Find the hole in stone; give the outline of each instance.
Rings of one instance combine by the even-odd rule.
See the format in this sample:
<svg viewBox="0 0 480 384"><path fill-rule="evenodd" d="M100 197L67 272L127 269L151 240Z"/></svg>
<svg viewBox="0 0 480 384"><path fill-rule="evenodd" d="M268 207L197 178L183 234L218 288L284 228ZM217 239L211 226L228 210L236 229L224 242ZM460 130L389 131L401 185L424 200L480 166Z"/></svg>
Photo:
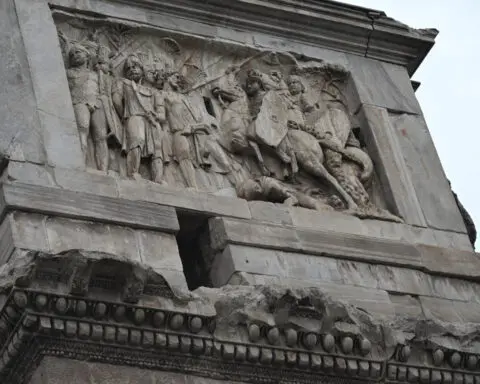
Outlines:
<svg viewBox="0 0 480 384"><path fill-rule="evenodd" d="M210 98L208 97L203 97L205 106L207 111L211 116L216 117L213 104Z"/></svg>
<svg viewBox="0 0 480 384"><path fill-rule="evenodd" d="M193 290L201 286L212 287L208 272L210 268L208 255L210 254L209 246L208 223L210 216L186 212L178 212L178 218L180 226L180 230L177 235L176 238L180 256L183 266L184 273L189 290Z"/></svg>
<svg viewBox="0 0 480 384"><path fill-rule="evenodd" d="M353 129L352 127L352 132L355 138L359 141L360 145L361 148L365 148L366 146L364 138L361 131L360 127L354 127Z"/></svg>

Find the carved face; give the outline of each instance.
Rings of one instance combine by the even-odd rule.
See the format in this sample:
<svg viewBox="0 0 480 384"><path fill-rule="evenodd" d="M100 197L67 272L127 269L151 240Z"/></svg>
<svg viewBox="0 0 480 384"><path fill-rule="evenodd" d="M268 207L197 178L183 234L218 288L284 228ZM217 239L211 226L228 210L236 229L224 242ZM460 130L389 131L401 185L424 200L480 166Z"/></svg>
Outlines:
<svg viewBox="0 0 480 384"><path fill-rule="evenodd" d="M143 67L138 58L132 56L128 58L125 64L125 77L130 80L137 82L141 79L144 74L144 72Z"/></svg>
<svg viewBox="0 0 480 384"><path fill-rule="evenodd" d="M303 90L303 85L299 79L297 78L291 78L290 80L289 78L288 84L289 90L292 95L296 95L302 92Z"/></svg>
<svg viewBox="0 0 480 384"><path fill-rule="evenodd" d="M246 83L246 91L248 95L255 95L262 88L261 84L259 80L255 78L249 78Z"/></svg>
<svg viewBox="0 0 480 384"><path fill-rule="evenodd" d="M244 196L240 196L248 200L262 200L264 192L262 187L260 183L258 181L251 179L248 180L243 183L242 188L242 193L240 193Z"/></svg>
<svg viewBox="0 0 480 384"><path fill-rule="evenodd" d="M168 82L173 89L176 90L180 88L181 79L179 74L177 73L172 73L168 78Z"/></svg>
<svg viewBox="0 0 480 384"><path fill-rule="evenodd" d="M88 60L88 54L86 50L83 47L79 46L76 46L72 47L69 53L70 65L74 67L76 67L84 65Z"/></svg>
<svg viewBox="0 0 480 384"><path fill-rule="evenodd" d="M157 73L155 70L151 69L147 69L144 73L145 79L151 86L157 86Z"/></svg>

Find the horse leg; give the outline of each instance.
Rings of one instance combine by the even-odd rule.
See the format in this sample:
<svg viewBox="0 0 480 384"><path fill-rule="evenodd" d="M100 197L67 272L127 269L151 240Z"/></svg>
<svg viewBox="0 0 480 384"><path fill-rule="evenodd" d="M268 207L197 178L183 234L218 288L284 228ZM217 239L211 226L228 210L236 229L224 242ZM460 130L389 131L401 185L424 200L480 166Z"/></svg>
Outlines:
<svg viewBox="0 0 480 384"><path fill-rule="evenodd" d="M310 156L308 160L299 158L299 160L305 160L301 162L301 164L307 172L315 176L323 179L330 183L330 184L346 202L348 208L354 210L358 208L358 206L353 199L345 190L339 183L327 170L322 163L319 162L314 156Z"/></svg>
<svg viewBox="0 0 480 384"><path fill-rule="evenodd" d="M256 142L249 140L248 142L250 147L253 149L256 158L258 162L262 172L265 176L269 176L271 175L271 171L265 166L264 160L259 148L258 144Z"/></svg>

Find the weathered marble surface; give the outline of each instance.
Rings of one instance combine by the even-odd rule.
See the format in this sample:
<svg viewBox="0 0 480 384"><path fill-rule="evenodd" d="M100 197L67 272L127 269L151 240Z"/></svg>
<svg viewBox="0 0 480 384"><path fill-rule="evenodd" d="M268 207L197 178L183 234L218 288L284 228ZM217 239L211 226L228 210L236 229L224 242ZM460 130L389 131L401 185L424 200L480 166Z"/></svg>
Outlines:
<svg viewBox="0 0 480 384"><path fill-rule="evenodd" d="M416 114L421 114L421 109L411 85L409 75L404 67L361 57L354 55L347 55L348 67L352 73L352 78L355 84L356 96L351 95L351 104L355 112L363 105L368 105L386 108L393 111L401 111Z"/></svg>
<svg viewBox="0 0 480 384"><path fill-rule="evenodd" d="M431 271L429 273L404 267L371 264L358 261L341 260L314 255L304 255L292 252L255 248L238 245L228 245L222 253L216 255L210 270L210 275L213 285L219 287L227 284L260 284L263 278L265 283L269 281L279 284L283 281L291 281L304 282L303 286L313 285L341 285L355 293L356 286L376 290L383 290L392 294L426 296L435 297L445 299L480 303L480 299L475 293L480 289L480 285L476 282L443 276L437 276ZM470 269L478 268L470 264Z"/></svg>
<svg viewBox="0 0 480 384"><path fill-rule="evenodd" d="M383 187L388 188L391 201L387 202L392 208L402 216L407 224L425 227L427 224L416 193L410 172L411 168L407 167L406 161L402 155L399 139L397 138L396 131L391 123L387 109L367 103L363 103L360 107L358 112L359 118L363 123L365 128L365 137L374 160L378 166L377 170ZM368 84L372 84L371 80Z"/></svg>
<svg viewBox="0 0 480 384"><path fill-rule="evenodd" d="M418 116L401 113L390 113L390 120L398 139L405 162L410 172L412 181L419 201L429 227L465 233L466 229L440 161L423 116Z"/></svg>
<svg viewBox="0 0 480 384"><path fill-rule="evenodd" d="M80 146L73 110L71 102L59 45L56 38L56 30L53 24L51 11L47 3L39 0L32 1L24 0L15 0L16 13L19 21L23 42L28 59L29 71L31 75L37 110L40 123L39 128L42 134L48 164L54 166L62 166L68 168L84 169L85 165L81 155ZM47 49L45 44L39 44L38 35L50 44Z"/></svg>
<svg viewBox="0 0 480 384"><path fill-rule="evenodd" d="M421 244L416 244L405 239L387 240L383 238L374 238L361 235L341 234L324 230L282 226L251 221L227 218L214 218L209 220L209 231L205 233L209 242L210 251L219 258L217 263L223 263L222 252L226 252L226 260L230 259L229 251L231 245L238 245L251 247L253 263L255 251L263 247L266 251L260 250L258 254L269 255L265 260L276 260L275 253L277 251L332 257L342 259L351 259L361 262L390 265L427 271L433 274L450 275L462 278L477 279L479 274L480 259L475 252L449 248L438 247ZM295 256L291 260L291 266L295 264ZM258 269L261 274L264 267ZM221 277L228 278L228 274ZM248 255L248 251L243 254Z"/></svg>
<svg viewBox="0 0 480 384"><path fill-rule="evenodd" d="M208 25L197 20L188 22L156 12L149 12L140 7L116 3L114 7L101 0L82 3L59 0L51 4L82 11L94 11L98 13L161 27L166 31L176 31L204 38L215 38L219 41L236 43L251 47L285 52L295 50L305 56L343 66L352 72L348 90L350 108L355 112L363 105L384 108L400 113L421 114L407 75L419 63L412 59L415 54L424 55L423 50L431 45L435 34L433 30L415 31L390 19L381 17L375 21L380 26L371 37L372 52L365 55L383 60L386 53L384 36L397 34L402 42L389 53L393 62L408 60L408 71L400 66L352 55L353 45L344 45L346 53L324 49L326 41L318 42L322 47L312 45L314 30L297 42L299 36L292 37L292 42L284 36L275 35L270 25L264 25L264 30L251 34L241 31L234 33L223 26ZM64 68L61 62L59 46L56 40L52 41L52 49L45 50L36 44L35 37L40 31L45 37L55 35L49 8L44 0L35 0L31 7L25 0L16 0L19 27L25 43L26 58L29 62L38 111L40 131L47 140L45 144L48 162L55 166L63 162L63 166L69 168L83 168L78 143L78 134L75 128L71 104L65 95L68 93ZM402 155L412 158L403 148L401 155L394 144L391 161L378 155L374 163L379 170L387 170L379 173L385 188L387 203L410 223L425 226L418 208L417 200L415 195L429 196L421 182L414 182L415 190L413 195L409 179L412 173L410 169L406 172L401 160ZM443 174L436 172L438 185L442 191L441 202L446 208L444 215L425 205L431 217L427 219L429 225L446 231L463 232L462 224L458 219L457 208L452 204ZM349 27L357 28L358 44L362 45L372 26L364 13L351 9L361 23ZM78 188L97 190L108 188L96 182L89 187L81 181L84 175L78 174ZM402 51L409 39L418 39L417 51ZM430 142L420 149L415 149L417 155L426 151L430 153L434 145ZM431 167L441 170L440 163L434 158ZM310 14L315 18L322 18L321 9ZM438 242L448 243L453 235L447 235ZM43 15L41 24L32 22L39 14ZM196 10L190 7L187 14L192 17ZM343 15L337 14L337 22L344 22ZM204 203L208 210L217 211L208 203ZM232 20L235 24L239 19L236 13ZM59 176L58 184L66 182ZM343 34L341 44L347 44ZM370 143L371 149L380 143ZM53 53L45 58L45 51ZM399 173L399 178L393 176L395 172ZM243 205L239 203L238 208L245 209ZM358 33L363 27L365 34ZM171 12L170 8L164 12Z"/></svg>
<svg viewBox="0 0 480 384"><path fill-rule="evenodd" d="M14 211L8 214L3 225L10 227L9 234L2 236L1 242L6 245L13 244L16 249L35 250L56 254L72 250L81 250L95 252L101 252L116 255L122 260L128 260L146 265L154 269L170 269L182 271L182 267L175 236L171 234L148 230L137 229L116 225L98 223L30 213ZM3 263L8 261L6 254Z"/></svg>
<svg viewBox="0 0 480 384"><path fill-rule="evenodd" d="M295 1L282 1L275 24L269 13L255 12L247 18L248 10L270 10L281 2L238 1L243 10L232 7L230 12L201 12L227 6L220 0L206 2L182 1L182 18L178 14L180 2L157 0L156 10L148 9L149 1L91 0L6 0L0 4L0 20L10 33L0 37L2 51L0 77L0 156L0 168L4 168L0 198L0 344L11 341L0 358L0 375L9 375L10 363L29 353L53 353L42 343L51 340L54 353L68 352L82 361L45 357L30 382L34 384L73 382L84 383L194 383L217 384L233 381L228 375L229 364L235 364L236 380L259 382L275 375L299 378L298 382L325 381L334 374L355 383L360 375L372 381L472 384L479 381L480 257L474 253L427 128L409 78L433 43L435 30L413 30L382 15L336 4L328 21L324 14L331 2L302 1L309 14L292 13ZM213 76L259 51L282 52L269 58L308 67L314 62L350 71L340 87L349 114L347 127L371 159L371 185L363 184L373 204L403 218L403 223L363 218L325 208L314 210L270 202L241 200L225 175L199 179L218 186L201 192L188 189L176 178L169 187L140 178L126 179L122 169L106 171L87 170L80 140L56 27L77 11L90 22L129 24L117 37L132 31L156 48L164 44L150 36L175 36ZM187 289L186 269L197 272L211 288ZM72 40L87 38L77 18L68 38ZM200 96L220 105L223 94L208 91ZM304 73L307 90L318 90L315 78ZM179 370L214 376L221 381L167 370ZM252 75L265 86L274 74ZM115 366L87 360L94 356L103 362L118 358ZM16 367L19 378L33 358ZM214 50L224 52L229 59L217 61ZM324 336L333 336L329 352L325 346ZM362 352L360 347L366 338L371 345ZM241 368L247 373L244 378L236 371Z"/></svg>
<svg viewBox="0 0 480 384"><path fill-rule="evenodd" d="M251 202L227 196L217 196L205 193L197 193L169 187L149 182L140 183L132 180L124 180L94 172L82 172L58 167L50 169L35 165L11 161L4 175L13 183L18 182L64 189L69 191L93 193L101 196L116 197L136 201L144 201L173 207L181 211L208 215L234 217L244 219L253 219L260 222L289 225L306 229L331 231L395 240L400 240L415 244L421 244L465 250L472 250L467 234L412 226L406 224L382 222L375 220L364 220L338 212L328 211L321 212L297 207L286 207L282 205L264 202Z"/></svg>
<svg viewBox="0 0 480 384"><path fill-rule="evenodd" d="M151 371L138 368L105 364L62 359L53 357L47 357L42 362L28 384L64 384L66 376L70 382L77 384L131 384L135 383L148 384L219 384L226 383L226 381L210 379L183 374L178 373Z"/></svg>
<svg viewBox="0 0 480 384"><path fill-rule="evenodd" d="M10 33L4 33L0 38L0 46L2 53L2 69L0 73L0 114L2 118L0 133L0 153L4 156L18 160L40 163L44 162L46 157L43 146L43 135L36 107L35 96L33 91L32 76L30 72L28 58L23 45L23 38L17 17L13 0L6 0L1 3L0 14L2 27Z"/></svg>

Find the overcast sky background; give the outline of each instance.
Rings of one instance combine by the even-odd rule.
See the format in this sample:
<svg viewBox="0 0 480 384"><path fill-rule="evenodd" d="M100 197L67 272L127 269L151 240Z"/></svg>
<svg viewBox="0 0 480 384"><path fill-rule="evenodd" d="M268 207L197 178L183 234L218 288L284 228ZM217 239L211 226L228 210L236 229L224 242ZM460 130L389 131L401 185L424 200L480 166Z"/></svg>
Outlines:
<svg viewBox="0 0 480 384"><path fill-rule="evenodd" d="M435 28L440 31L435 44L412 79L422 82L416 93L447 177L451 180L452 188L475 221L478 230L480 230L480 126L479 122L480 106L480 0L342 0L348 3L384 11L388 16L415 28ZM476 248L480 250L480 240L476 241Z"/></svg>

